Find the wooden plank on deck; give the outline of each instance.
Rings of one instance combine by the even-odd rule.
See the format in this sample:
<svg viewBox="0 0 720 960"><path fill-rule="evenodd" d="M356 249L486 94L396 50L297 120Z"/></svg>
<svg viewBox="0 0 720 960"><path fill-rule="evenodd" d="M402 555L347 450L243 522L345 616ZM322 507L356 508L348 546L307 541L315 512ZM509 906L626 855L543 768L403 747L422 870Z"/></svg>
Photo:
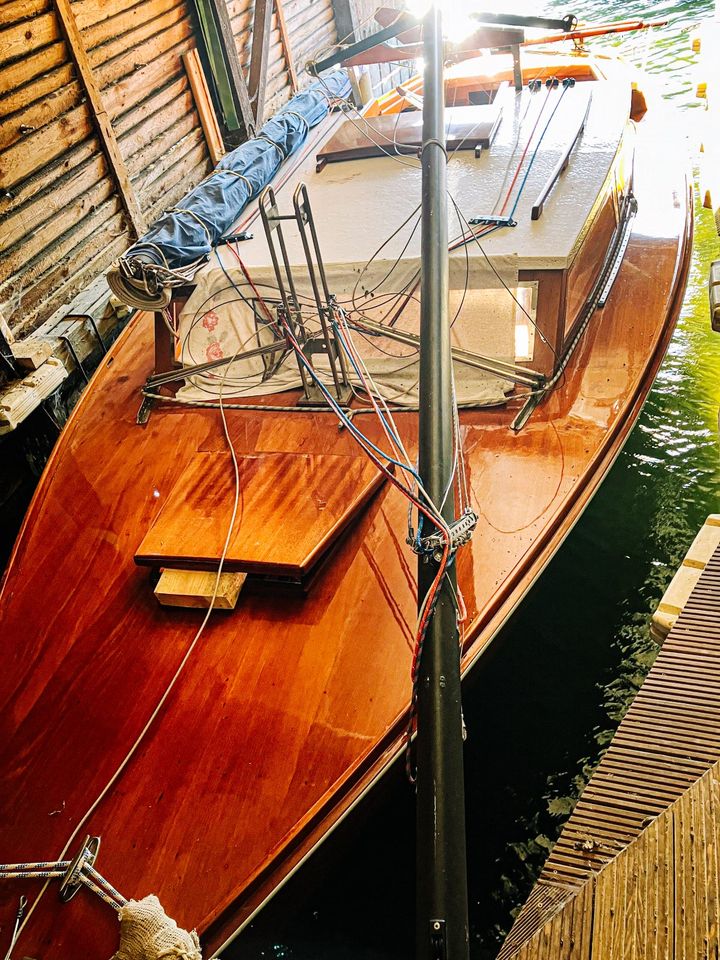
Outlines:
<svg viewBox="0 0 720 960"><path fill-rule="evenodd" d="M238 469L241 496L225 558L225 570L303 578L362 509L383 482L383 475L369 459L361 455L269 453L238 458ZM199 452L191 459L135 555L136 563L184 569L215 570L223 552L234 499L235 479L231 458L224 452ZM216 503L226 503L227 514L217 510Z"/></svg>

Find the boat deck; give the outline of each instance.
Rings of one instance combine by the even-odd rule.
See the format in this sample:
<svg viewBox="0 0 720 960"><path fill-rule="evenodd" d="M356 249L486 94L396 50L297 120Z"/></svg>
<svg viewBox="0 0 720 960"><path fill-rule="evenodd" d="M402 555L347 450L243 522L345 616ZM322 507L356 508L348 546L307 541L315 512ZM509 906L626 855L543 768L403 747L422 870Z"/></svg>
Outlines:
<svg viewBox="0 0 720 960"><path fill-rule="evenodd" d="M499 212L500 200L511 182L510 167L532 130L537 134L532 149L537 153L514 214L518 226L491 234L482 244L498 267L508 262L516 269L566 269L572 261L584 229L627 132L627 112L615 109L617 103L629 102L630 84L627 75L612 80L579 84L569 89L544 87L538 92L504 90L498 100L504 111L491 147L475 157L473 150L451 150L447 171L449 195L453 198L448 214L448 237L455 238L466 230L455 211L459 209L467 219ZM388 139L386 156L348 160L316 169L317 149L309 150L277 191L282 214L290 211L293 192L300 182L307 186L327 267L343 263L363 266L374 257L391 263L398 257L411 261L420 256L420 230L412 230L420 194L421 169L417 156L395 155L396 143ZM254 212L243 215L238 228L252 227L252 237L241 244L242 259L259 277L263 268L270 271L270 257L261 225L254 222ZM531 208L569 145L573 132L586 114L586 122L566 169L551 194L545 212L538 220L531 219ZM218 259L227 270L237 267L233 254L221 246L198 274L195 282L218 269ZM299 237L286 230L289 262L294 265L306 263ZM359 138L367 134L367 122L351 117L329 121L331 130L350 123ZM377 233L367 226L374 223L386 224L388 238L379 252ZM472 258L484 258L473 245L466 252ZM466 255L464 248L454 256L464 263Z"/></svg>
<svg viewBox="0 0 720 960"><path fill-rule="evenodd" d="M720 866L717 858L720 835L720 548L716 549L691 596L552 851L536 885L500 951L498 960L541 958L589 958L717 957L719 940Z"/></svg>
<svg viewBox="0 0 720 960"><path fill-rule="evenodd" d="M305 596L286 585L248 581L236 610L212 617L196 647L199 611L164 608L155 601L153 575L135 562L136 553L185 472L198 457L227 456L228 444L218 410L159 403L144 427L135 423L142 387L154 363L152 318L141 315L132 320L85 391L48 463L3 582L0 605L6 656L0 680L0 711L5 725L0 750L0 843L6 863L55 858L79 831L103 837L98 869L127 898L154 893L182 928L198 928L208 957L235 933L385 774L402 748L410 706L410 671L417 600L412 555L405 553L406 503L385 484L339 540ZM673 161L662 124L638 124L636 171L638 212L612 293L586 332L557 386L519 434L508 429L517 405L461 412L461 429L472 502L480 516L475 538L456 563L466 608L463 673L477 661L566 536L623 446L664 354L683 297L692 223L684 166ZM117 915L96 898L79 895L62 908L52 890L41 896L40 881L19 879L0 888L0 924L13 924L20 895L28 898L28 922L15 949L17 956L103 960L117 948ZM240 402L225 409L228 437L239 458L274 455L357 457L357 450L333 414L253 408ZM415 453L416 414L398 413L398 429L412 459ZM280 475L277 492L290 510L297 488ZM206 500L212 519L227 500L212 487ZM381 442L379 423L363 425L373 442ZM292 543L289 525L267 535ZM307 493L329 503L329 493L307 485Z"/></svg>

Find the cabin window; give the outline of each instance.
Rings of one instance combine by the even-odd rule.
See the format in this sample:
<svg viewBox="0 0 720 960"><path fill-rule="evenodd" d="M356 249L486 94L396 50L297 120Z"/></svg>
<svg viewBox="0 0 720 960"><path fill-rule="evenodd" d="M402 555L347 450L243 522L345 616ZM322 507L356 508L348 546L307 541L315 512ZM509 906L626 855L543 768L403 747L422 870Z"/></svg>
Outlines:
<svg viewBox="0 0 720 960"><path fill-rule="evenodd" d="M513 292L519 302L516 306L515 315L515 362L532 362L534 356L537 304L537 282L518 285Z"/></svg>

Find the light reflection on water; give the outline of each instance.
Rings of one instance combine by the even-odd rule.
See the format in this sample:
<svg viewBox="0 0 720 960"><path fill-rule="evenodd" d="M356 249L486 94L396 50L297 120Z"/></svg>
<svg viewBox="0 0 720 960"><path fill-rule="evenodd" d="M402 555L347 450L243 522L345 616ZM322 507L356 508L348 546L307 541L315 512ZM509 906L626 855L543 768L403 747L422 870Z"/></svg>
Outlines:
<svg viewBox="0 0 720 960"><path fill-rule="evenodd" d="M709 263L720 248L711 215L699 209L696 218L695 251L686 298L674 338L638 424L604 485L473 681L464 701L469 734L466 759L472 946L473 960L493 957L514 909L524 900L552 842L657 653L648 631L649 616L707 513L720 511L720 474L717 429L720 398L720 337L709 330L706 286ZM276 900L238 942L230 958L284 957L288 960L380 960L413 956L414 812L412 796L399 774L346 834ZM574 9L586 20L670 18L671 26L649 38L606 42L648 69L671 102L683 110L678 119L695 141L701 113L693 97L695 79L687 27L712 12L712 1L658 4L588 0ZM567 12L568 6L553 1L546 12Z"/></svg>

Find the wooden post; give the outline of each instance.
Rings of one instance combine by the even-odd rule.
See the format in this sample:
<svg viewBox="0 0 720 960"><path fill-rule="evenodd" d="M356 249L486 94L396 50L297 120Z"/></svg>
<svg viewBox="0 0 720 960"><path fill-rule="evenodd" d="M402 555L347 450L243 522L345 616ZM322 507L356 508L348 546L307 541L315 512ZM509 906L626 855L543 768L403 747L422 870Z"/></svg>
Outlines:
<svg viewBox="0 0 720 960"><path fill-rule="evenodd" d="M146 222L131 183L110 119L107 114L71 7L70 0L54 0L54 4L62 30L92 110L95 124L121 199L130 219L133 230L138 238L145 232Z"/></svg>
<svg viewBox="0 0 720 960"><path fill-rule="evenodd" d="M226 0L194 0L204 30L213 28L214 37L204 35L206 50L213 68L213 77L217 88L225 84L244 128L246 138L251 138L255 132L255 122L247 86L243 74L239 56L228 13ZM214 62L213 51L208 47L214 47L215 43L219 44L218 56L221 56L225 76L217 76L216 72L220 65Z"/></svg>
<svg viewBox="0 0 720 960"><path fill-rule="evenodd" d="M275 5L277 20L285 63L292 95L296 93L298 89L298 82L293 60L289 36L284 15L283 4L283 0L275 0Z"/></svg>
<svg viewBox="0 0 720 960"><path fill-rule="evenodd" d="M354 43L358 38L356 34L356 25L353 13L353 5L352 0L332 0L332 5L336 28L338 42L343 43Z"/></svg>
<svg viewBox="0 0 720 960"><path fill-rule="evenodd" d="M179 367L175 353L176 342L169 330L163 311L154 311L154 336L155 358L154 373L169 373ZM158 392L165 396L175 396L181 385L181 381L173 381L158 388ZM178 312L181 307L177 307Z"/></svg>
<svg viewBox="0 0 720 960"><path fill-rule="evenodd" d="M262 124L267 74L267 66L272 13L272 0L255 0L250 68L248 83L248 90L254 109L255 122L258 127Z"/></svg>

